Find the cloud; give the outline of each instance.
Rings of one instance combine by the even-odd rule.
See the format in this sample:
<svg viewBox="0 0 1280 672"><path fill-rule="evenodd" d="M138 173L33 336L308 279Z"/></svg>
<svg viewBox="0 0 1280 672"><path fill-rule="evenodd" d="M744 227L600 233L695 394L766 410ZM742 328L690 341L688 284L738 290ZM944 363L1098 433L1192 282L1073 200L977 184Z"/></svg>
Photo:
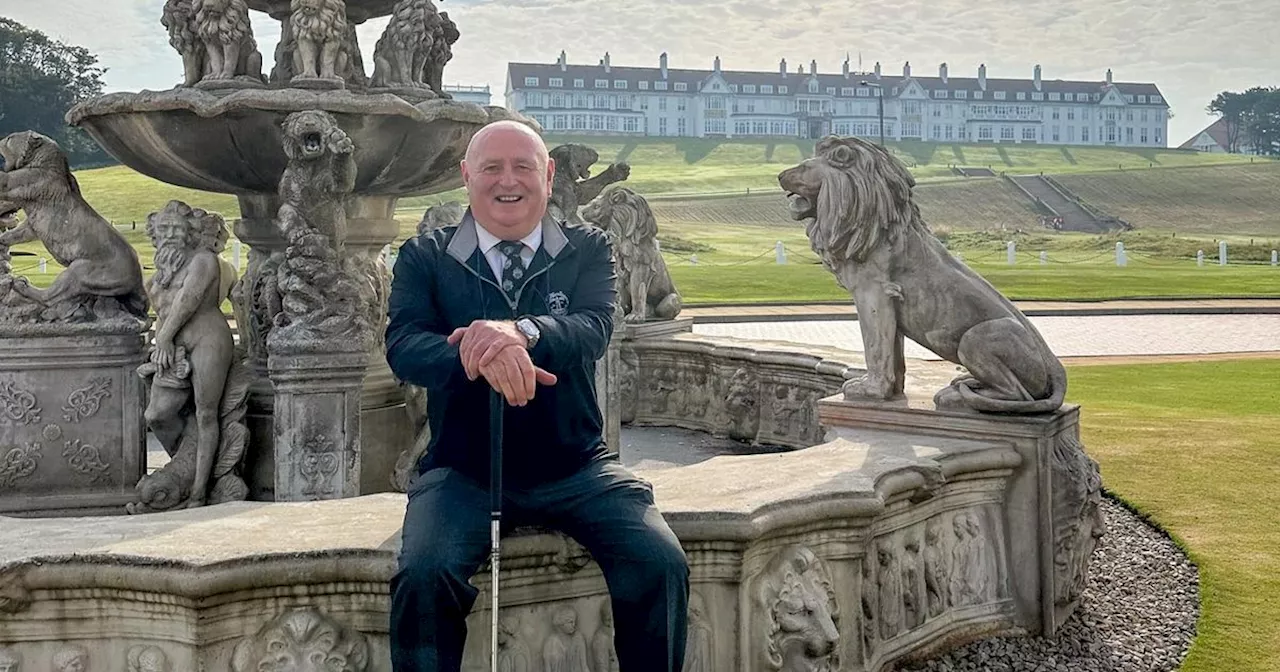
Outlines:
<svg viewBox="0 0 1280 672"><path fill-rule="evenodd" d="M1233 0L1194 4L1181 0L1066 0L1056 3L1010 3L1003 0L864 0L854 3L783 0L630 0L621 3L596 0L438 0L464 33L445 75L448 83L491 84L496 104L502 104L507 61L551 62L565 49L571 62L594 64L608 51L614 65L656 66L659 52L668 52L671 67L708 68L717 54L726 69L775 70L781 57L794 67L816 58L820 71L837 71L846 52L863 57L867 70L878 60L887 72L899 73L907 60L916 74L934 74L943 61L954 76L972 76L983 62L992 77L1029 78L1035 64L1043 65L1044 78L1102 80L1110 67L1117 81L1155 82L1173 105L1169 142L1175 146L1211 121L1203 109L1219 90L1280 85L1280 49L1267 31L1280 23L1280 3ZM0 0L0 14L98 53L112 91L170 87L181 78L181 64L159 22L162 0ZM253 25L264 56L270 62L280 25L258 14ZM367 66L386 19L371 21L359 30Z"/></svg>

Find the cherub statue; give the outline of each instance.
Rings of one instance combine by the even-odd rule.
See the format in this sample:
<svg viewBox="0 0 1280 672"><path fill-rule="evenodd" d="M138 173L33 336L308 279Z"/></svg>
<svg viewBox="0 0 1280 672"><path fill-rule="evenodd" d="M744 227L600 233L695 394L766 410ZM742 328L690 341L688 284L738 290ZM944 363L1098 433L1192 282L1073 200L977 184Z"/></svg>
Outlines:
<svg viewBox="0 0 1280 672"><path fill-rule="evenodd" d="M130 513L170 509L185 501L189 508L246 498L248 488L238 474L248 432L242 421L247 397L247 374L236 360L233 336L220 307L236 280L235 268L218 256L229 234L222 216L170 200L164 209L148 216L147 232L155 246L155 272L147 287L157 313L156 335L149 362L139 368L139 374L150 379L149 403L145 413L147 424L173 459L160 470L143 478L137 487L141 500L126 507Z"/></svg>

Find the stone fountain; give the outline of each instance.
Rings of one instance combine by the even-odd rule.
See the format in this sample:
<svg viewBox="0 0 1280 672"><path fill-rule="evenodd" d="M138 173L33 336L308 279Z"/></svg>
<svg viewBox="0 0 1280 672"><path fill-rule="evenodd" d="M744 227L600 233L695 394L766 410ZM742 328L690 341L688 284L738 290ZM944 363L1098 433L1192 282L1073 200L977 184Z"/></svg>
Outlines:
<svg viewBox="0 0 1280 672"><path fill-rule="evenodd" d="M404 406L404 392L387 368L381 347L389 280L380 252L400 231L394 215L399 197L432 193L462 186L458 166L472 133L493 120L511 118L537 125L503 109L451 100L440 87L440 74L459 35L455 23L425 0L255 0L199 3L198 14L188 0L169 0L163 21L188 67L186 81L170 90L109 94L72 108L67 121L83 128L111 154L137 171L171 184L238 196L241 216L235 223L235 236L250 246L247 270L233 297L237 327L252 377L246 421L251 438L245 467L250 499L271 501L352 496L390 490L392 469L412 430ZM281 334L282 315L292 304L280 283L282 265L306 265L291 258L282 210L294 211L293 205L332 202L341 206L303 214L311 228L328 237L336 261L353 279L344 286L359 303L344 316L311 314L309 327ZM281 21L282 35L270 76L264 75L248 21L251 8ZM365 74L355 30L359 23L390 14L392 18L376 48L374 82ZM327 294L314 285L294 291L294 299L325 303ZM342 328L317 326L325 320L344 321Z"/></svg>
<svg viewBox="0 0 1280 672"><path fill-rule="evenodd" d="M24 487L0 520L0 670L249 672L299 660L346 672L388 672L388 582L395 568L406 496L388 491L396 455L411 446L415 427L380 352L387 286L378 251L396 235L395 200L458 185L457 165L474 131L511 113L448 100L438 83L458 28L425 0L167 0L164 21L185 65L185 82L169 91L108 95L76 107L68 116L129 166L172 184L238 195L242 211L235 233L252 246L249 269L234 291L215 260L227 233L220 217L173 202L151 216L147 231L157 246L157 274L146 287L159 312L152 346L136 254L84 203L63 163L63 198L54 203L19 199L20 161L34 137L0 140L0 224L18 207L28 222L3 234L0 247L38 236L52 252L59 244L40 208L69 208L80 230L108 249L116 283L60 302L12 277L2 255L0 297L13 324L0 325L0 485ZM866 353L694 335L657 249L657 223L642 196L624 187L597 189L627 176L623 166L559 203L611 233L620 256L618 338L601 368L611 443L622 446L616 425L682 427L734 440L730 447L709 451L620 452L647 482L689 556L692 588L686 672L881 671L990 634L1053 634L1076 607L1095 539L1101 534L1098 470L1079 442L1079 408L1063 403L1058 362L1004 297L948 257L918 219L902 167L864 142L833 140L780 178L818 253L858 304ZM500 669L616 670L607 590L597 565L571 538L526 528L503 543ZM225 359L222 395L177 423L173 417L199 384L176 361L192 361L181 335L202 313L171 289L190 277L213 305L233 295L240 348ZM58 507L28 508L34 476L78 485L72 494L118 510L134 483L153 495L129 517L40 518ZM284 33L269 77L247 26L250 8L280 19ZM359 61L354 25L391 14L369 79ZM471 615L466 671L488 669L487 599ZM142 478L142 423L161 436L174 465ZM970 370L954 381L952 364L903 359L905 336ZM120 438L105 450L85 442L88 420ZM208 479L209 495L166 490L165 480ZM42 445L66 442L65 468L49 470ZM225 352L232 340L222 327L196 329ZM202 427L222 428L213 465ZM590 660L556 658L568 650L589 651ZM488 572L472 580L487 591Z"/></svg>

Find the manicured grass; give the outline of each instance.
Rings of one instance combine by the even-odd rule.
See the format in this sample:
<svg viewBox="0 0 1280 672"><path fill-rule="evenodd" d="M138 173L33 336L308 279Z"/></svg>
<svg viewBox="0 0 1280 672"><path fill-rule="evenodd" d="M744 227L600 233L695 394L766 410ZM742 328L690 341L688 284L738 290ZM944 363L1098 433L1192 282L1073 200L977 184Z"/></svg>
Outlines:
<svg viewBox="0 0 1280 672"><path fill-rule="evenodd" d="M1181 672L1268 672L1280 670L1280 536L1276 513L1280 508L1280 492L1275 483L1280 467L1280 360L1239 360L1190 363L1123 366L1070 367L1069 401L1082 404L1082 435L1088 452L1099 461L1105 487L1151 517L1185 547L1201 572L1202 612L1196 639Z"/></svg>

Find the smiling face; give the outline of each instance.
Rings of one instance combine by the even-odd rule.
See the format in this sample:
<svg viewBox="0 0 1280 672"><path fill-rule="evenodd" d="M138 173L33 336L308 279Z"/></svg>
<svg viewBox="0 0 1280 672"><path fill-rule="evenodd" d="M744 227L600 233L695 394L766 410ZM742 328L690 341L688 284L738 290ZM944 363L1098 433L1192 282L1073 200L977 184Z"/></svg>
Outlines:
<svg viewBox="0 0 1280 672"><path fill-rule="evenodd" d="M497 122L486 127L476 134L461 167L472 211L478 223L499 238L506 240L518 240L529 234L545 215L555 168L540 137L526 126L513 122Z"/></svg>

